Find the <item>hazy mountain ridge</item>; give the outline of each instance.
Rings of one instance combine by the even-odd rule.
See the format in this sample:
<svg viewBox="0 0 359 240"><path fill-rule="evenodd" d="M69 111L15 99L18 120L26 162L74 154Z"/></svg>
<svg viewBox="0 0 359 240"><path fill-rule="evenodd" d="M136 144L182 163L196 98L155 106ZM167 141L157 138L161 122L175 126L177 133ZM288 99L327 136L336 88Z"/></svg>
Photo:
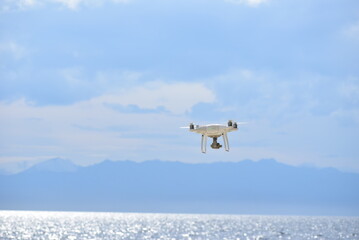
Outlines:
<svg viewBox="0 0 359 240"><path fill-rule="evenodd" d="M73 172L77 171L81 167L75 164L71 161L66 159L58 158L55 158L39 163L23 171L34 171L53 172Z"/></svg>
<svg viewBox="0 0 359 240"><path fill-rule="evenodd" d="M359 215L359 174L341 172L334 169L320 169L304 167L294 167L279 163L273 160L230 162L203 164L187 164L178 162L148 161L140 163L125 161L114 162L109 160L87 167L75 167L70 164L70 171L66 168L62 171L53 171L52 167L46 168L35 166L28 170L18 174L9 176L0 176L0 209L77 210L98 211L191 212L281 214L310 214ZM47 167L52 164L46 163Z"/></svg>
<svg viewBox="0 0 359 240"><path fill-rule="evenodd" d="M71 161L67 159L59 158L53 158L48 160L39 162L40 163L34 163L30 161L9 162L0 164L0 175L11 175L19 173L26 171L46 171L59 172L76 171L76 169L81 167L75 164Z"/></svg>

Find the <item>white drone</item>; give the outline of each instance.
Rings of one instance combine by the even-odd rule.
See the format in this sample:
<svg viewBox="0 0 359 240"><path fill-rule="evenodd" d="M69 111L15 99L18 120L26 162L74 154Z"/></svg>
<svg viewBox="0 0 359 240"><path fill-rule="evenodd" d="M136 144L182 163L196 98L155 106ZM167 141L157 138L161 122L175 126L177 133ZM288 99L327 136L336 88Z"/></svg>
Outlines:
<svg viewBox="0 0 359 240"><path fill-rule="evenodd" d="M229 151L229 146L227 133L230 132L238 130L238 125L241 124L246 124L246 122L240 122L238 123L231 120L229 120L227 125L219 124L210 124L202 126L198 125L194 125L193 123L190 123L189 127L181 127L183 128L187 128L192 132L198 133L202 135L201 144L201 149L202 153L206 153L207 137L213 138L213 142L210 146L214 149L218 149L222 147L222 145L217 142L217 139L222 136L223 136L224 147L226 151Z"/></svg>

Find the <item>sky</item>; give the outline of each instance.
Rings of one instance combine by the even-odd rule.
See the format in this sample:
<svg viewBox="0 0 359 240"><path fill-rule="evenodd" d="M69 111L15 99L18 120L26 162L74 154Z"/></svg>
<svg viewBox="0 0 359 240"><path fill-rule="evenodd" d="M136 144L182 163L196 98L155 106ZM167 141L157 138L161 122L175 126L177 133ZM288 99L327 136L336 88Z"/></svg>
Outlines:
<svg viewBox="0 0 359 240"><path fill-rule="evenodd" d="M2 0L0 4L0 166L19 166L23 163L32 164L56 157L67 158L80 165L90 165L107 159L142 161L154 159L195 163L225 161L257 160L271 158L286 164L336 168L344 171L359 172L359 1L355 0L189 0ZM200 135L179 128L190 124L226 123L229 119L250 122L229 135L230 151L208 149L207 155L200 152Z"/></svg>

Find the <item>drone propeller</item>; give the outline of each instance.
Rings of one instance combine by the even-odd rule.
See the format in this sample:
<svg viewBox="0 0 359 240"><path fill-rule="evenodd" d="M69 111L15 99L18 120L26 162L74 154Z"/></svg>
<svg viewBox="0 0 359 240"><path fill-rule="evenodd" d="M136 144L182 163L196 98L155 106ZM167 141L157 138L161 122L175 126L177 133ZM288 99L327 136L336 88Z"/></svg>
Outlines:
<svg viewBox="0 0 359 240"><path fill-rule="evenodd" d="M244 124L248 124L248 122L237 122L233 120L228 120L229 125L231 123Z"/></svg>
<svg viewBox="0 0 359 240"><path fill-rule="evenodd" d="M199 125L194 125L194 123L190 123L189 126L183 127L179 127L182 128L188 129L192 130L198 128Z"/></svg>
<svg viewBox="0 0 359 240"><path fill-rule="evenodd" d="M238 125L241 125L249 123L247 122L238 122L231 120L229 120L228 123L228 127L232 127L236 129L238 128Z"/></svg>

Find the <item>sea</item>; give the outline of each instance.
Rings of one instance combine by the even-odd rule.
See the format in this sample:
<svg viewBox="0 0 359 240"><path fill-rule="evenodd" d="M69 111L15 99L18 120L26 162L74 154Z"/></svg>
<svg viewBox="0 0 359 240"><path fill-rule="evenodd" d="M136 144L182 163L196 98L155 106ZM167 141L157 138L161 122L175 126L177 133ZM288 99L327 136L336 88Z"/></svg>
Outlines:
<svg viewBox="0 0 359 240"><path fill-rule="evenodd" d="M257 240L272 239L296 239L300 240L313 239L352 239L359 239L359 217L327 217L305 216L272 216L250 215L216 215L194 214L170 214L136 213L67 212L33 211L0 211L0 240L15 239L34 240L39 239L54 240L67 239L71 240L80 239L153 239L213 239L217 240L232 239L253 239Z"/></svg>

